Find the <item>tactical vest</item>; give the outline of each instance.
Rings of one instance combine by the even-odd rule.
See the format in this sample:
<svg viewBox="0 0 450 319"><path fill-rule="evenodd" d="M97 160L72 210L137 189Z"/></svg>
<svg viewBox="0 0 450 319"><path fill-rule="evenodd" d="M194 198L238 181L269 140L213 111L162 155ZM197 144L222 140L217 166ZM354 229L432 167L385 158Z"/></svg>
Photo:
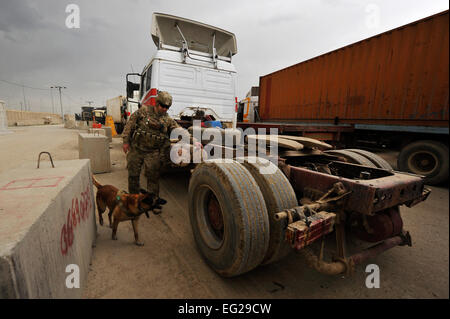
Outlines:
<svg viewBox="0 0 450 319"><path fill-rule="evenodd" d="M150 127L149 119L148 115L143 118L138 119L133 136L132 141L132 145L143 151L151 151L156 149L160 149L165 147L170 146L170 141L167 133L168 130L165 122L156 120L160 125L160 130Z"/></svg>

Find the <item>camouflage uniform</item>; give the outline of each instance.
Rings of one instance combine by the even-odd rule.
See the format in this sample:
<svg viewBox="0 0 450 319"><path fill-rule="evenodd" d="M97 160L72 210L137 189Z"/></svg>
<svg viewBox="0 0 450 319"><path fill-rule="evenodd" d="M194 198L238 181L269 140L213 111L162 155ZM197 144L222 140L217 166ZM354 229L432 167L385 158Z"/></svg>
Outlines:
<svg viewBox="0 0 450 319"><path fill-rule="evenodd" d="M140 185L139 179L142 166L144 164L146 179L147 177L147 190L154 193L159 196L159 179L161 170L170 165L170 132L175 128L179 127L178 123L167 114L159 114L154 110L153 106L142 106L139 110L133 113L126 125L122 134L124 144L130 144L130 149L127 155L128 183L129 193L139 193ZM156 98L157 104L161 102L166 105L170 106L172 101L171 95L166 92L160 92Z"/></svg>

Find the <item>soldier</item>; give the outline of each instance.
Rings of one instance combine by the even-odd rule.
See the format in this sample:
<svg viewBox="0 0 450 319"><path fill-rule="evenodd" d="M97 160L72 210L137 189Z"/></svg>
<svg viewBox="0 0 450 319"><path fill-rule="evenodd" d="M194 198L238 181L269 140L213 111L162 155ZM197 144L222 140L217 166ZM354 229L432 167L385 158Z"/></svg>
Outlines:
<svg viewBox="0 0 450 319"><path fill-rule="evenodd" d="M173 129L180 127L177 122L170 117L167 112L172 103L172 97L168 92L162 91L157 94L155 106L143 106L137 111L132 114L124 129L122 134L123 140L123 151L127 154L128 186L129 193L139 193L140 187L140 174L142 165L144 164L146 179L147 177L147 190L159 196L159 183L160 171L170 163L170 134ZM196 147L199 147L198 142L195 142Z"/></svg>

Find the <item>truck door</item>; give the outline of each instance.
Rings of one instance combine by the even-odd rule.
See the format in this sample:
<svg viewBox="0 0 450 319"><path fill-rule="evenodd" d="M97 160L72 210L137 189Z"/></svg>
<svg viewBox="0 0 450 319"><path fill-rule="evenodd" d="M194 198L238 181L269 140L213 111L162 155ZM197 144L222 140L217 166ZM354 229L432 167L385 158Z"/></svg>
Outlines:
<svg viewBox="0 0 450 319"><path fill-rule="evenodd" d="M151 83L152 85L152 78L153 64L152 64L143 72L141 80L141 88L140 101L141 105L155 106L155 99L157 94L157 90L156 88L152 88Z"/></svg>

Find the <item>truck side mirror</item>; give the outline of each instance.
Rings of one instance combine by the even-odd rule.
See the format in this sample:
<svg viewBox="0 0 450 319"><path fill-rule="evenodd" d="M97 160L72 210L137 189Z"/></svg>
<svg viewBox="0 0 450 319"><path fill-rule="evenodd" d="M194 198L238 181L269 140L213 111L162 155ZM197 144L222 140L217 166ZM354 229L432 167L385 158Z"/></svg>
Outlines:
<svg viewBox="0 0 450 319"><path fill-rule="evenodd" d="M127 94L127 98L133 98L134 96L134 91L136 91L140 89L140 85L139 83L135 83L128 81L127 82L127 88L126 86Z"/></svg>

